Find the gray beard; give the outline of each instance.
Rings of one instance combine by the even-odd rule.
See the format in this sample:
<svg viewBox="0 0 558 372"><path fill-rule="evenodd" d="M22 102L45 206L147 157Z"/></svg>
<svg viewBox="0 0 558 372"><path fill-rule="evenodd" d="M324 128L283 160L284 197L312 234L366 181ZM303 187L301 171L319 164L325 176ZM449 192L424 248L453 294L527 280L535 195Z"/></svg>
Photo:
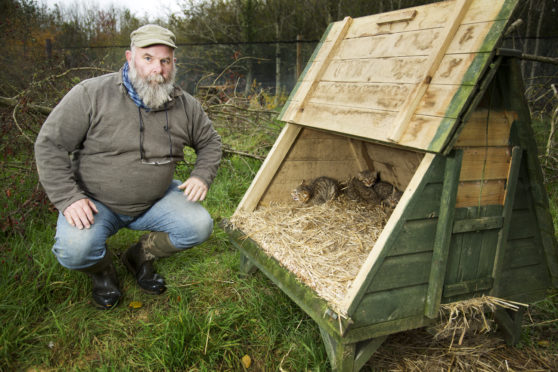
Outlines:
<svg viewBox="0 0 558 372"><path fill-rule="evenodd" d="M129 78L134 88L146 106L152 109L157 109L162 107L171 100L170 94L173 90L176 72L176 68L173 69L169 77L166 81L162 75L150 75L145 78L139 76L135 67L133 58L129 66Z"/></svg>

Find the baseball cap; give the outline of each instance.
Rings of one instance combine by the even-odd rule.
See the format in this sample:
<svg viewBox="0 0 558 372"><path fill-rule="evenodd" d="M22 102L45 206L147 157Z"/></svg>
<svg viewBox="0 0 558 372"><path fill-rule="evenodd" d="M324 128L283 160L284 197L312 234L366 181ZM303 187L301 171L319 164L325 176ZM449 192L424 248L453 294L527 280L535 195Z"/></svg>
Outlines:
<svg viewBox="0 0 558 372"><path fill-rule="evenodd" d="M146 47L151 45L160 44L166 45L173 48L176 48L175 41L175 35L169 30L165 28L158 25L152 24L147 24L137 29L130 34L131 42L131 46L136 46L141 48Z"/></svg>

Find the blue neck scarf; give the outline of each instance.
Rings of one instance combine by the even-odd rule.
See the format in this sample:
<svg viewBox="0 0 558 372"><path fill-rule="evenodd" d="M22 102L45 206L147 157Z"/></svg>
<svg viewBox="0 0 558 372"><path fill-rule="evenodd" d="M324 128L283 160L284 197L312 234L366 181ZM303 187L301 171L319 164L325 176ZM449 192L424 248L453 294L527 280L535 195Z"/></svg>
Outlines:
<svg viewBox="0 0 558 372"><path fill-rule="evenodd" d="M133 86L129 79L128 73L129 71L129 65L126 61L123 67L122 77L123 83L126 88L127 92L130 97L139 108L143 108L147 111L150 111L150 108L145 105Z"/></svg>

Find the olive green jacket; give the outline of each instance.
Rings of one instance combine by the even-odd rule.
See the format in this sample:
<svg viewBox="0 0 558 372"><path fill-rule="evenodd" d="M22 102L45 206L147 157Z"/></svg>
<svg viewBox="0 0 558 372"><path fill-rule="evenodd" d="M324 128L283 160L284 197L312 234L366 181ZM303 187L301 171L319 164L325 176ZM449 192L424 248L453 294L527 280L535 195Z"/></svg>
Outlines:
<svg viewBox="0 0 558 372"><path fill-rule="evenodd" d="M147 111L138 108L128 95L122 81L121 71L83 81L75 86L51 112L41 129L35 144L35 154L40 181L53 204L62 212L75 201L88 197L100 201L116 213L133 216L143 213L165 194L173 178L176 162L184 159L184 146L192 147L197 155L196 163L190 175L198 177L210 186L216 174L221 157L221 139L197 100L176 86L166 109ZM165 165L143 164L140 159L140 116L144 127L142 144L146 161L164 161L168 159L172 142L172 162ZM168 121L168 132L165 130Z"/></svg>

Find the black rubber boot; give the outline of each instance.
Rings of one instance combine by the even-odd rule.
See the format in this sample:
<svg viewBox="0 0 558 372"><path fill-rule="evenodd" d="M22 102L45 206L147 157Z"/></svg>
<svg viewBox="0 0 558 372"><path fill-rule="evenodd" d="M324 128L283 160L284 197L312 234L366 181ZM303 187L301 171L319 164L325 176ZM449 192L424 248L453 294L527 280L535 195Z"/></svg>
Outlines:
<svg viewBox="0 0 558 372"><path fill-rule="evenodd" d="M167 233L159 232L152 232L142 236L136 244L132 246L122 255L121 259L123 263L127 268L135 277L138 284L143 290L151 294L162 294L166 289L164 278L156 273L153 263L155 258L168 257L173 253L178 251L170 241Z"/></svg>
<svg viewBox="0 0 558 372"><path fill-rule="evenodd" d="M92 279L92 295L95 306L101 309L111 309L117 305L121 297L116 271L112 262L110 253L107 251L103 259L92 266L78 270L87 274Z"/></svg>

